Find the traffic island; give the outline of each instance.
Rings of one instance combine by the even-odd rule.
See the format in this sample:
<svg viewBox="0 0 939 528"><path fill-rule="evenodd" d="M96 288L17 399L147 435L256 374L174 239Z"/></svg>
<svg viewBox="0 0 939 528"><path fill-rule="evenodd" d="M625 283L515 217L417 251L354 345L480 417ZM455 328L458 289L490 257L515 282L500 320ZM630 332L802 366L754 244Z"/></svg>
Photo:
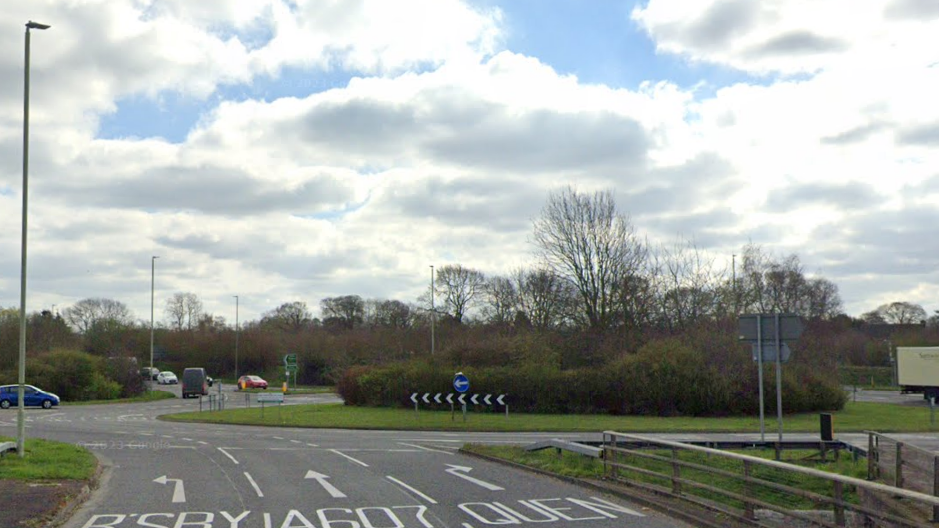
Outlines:
<svg viewBox="0 0 939 528"><path fill-rule="evenodd" d="M34 527L57 526L66 520L90 495L97 485L100 474L100 467L96 458L90 451L75 445L38 439L27 439L25 457L21 459L15 451L6 453L0 460L0 496L4 497L4 504L0 511L0 527ZM13 439L0 437L1 443Z"/></svg>

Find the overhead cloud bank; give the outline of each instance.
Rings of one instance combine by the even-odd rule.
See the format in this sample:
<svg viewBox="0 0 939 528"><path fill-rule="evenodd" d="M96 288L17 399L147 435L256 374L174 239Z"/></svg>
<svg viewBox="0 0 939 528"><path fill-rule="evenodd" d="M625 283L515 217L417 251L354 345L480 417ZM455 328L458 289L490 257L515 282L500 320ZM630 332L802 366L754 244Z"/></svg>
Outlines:
<svg viewBox="0 0 939 528"><path fill-rule="evenodd" d="M858 314L890 300L908 300L936 309L938 257L928 234L939 205L939 106L939 50L930 44L939 29L939 14L930 1L816 1L810 10L798 1L651 0L622 21L642 29L660 53L747 73L755 82L685 87L655 77L631 90L581 82L539 59L509 50L502 12L456 0L200 2L169 0L66 3L49 1L0 6L1 20L42 20L54 28L33 38L30 309L64 306L84 297L114 297L143 312L149 300L149 257L159 254L157 292L190 291L201 296L208 310L227 315L230 295L239 294L245 318L286 302L346 294L414 300L426 283L427 264L457 263L498 274L531 261L530 227L549 191L570 183L584 190L615 188L619 205L653 242L688 237L722 261L750 241L777 253L797 252L808 267L839 284L849 313ZM14 82L0 87L0 305L12 305L18 295L19 211L22 92ZM203 102L203 113L181 143L146 137L101 138L98 125L129 96L159 101L168 93ZM226 98L231 89L284 75L287 70L315 77L342 72L352 80L338 87L281 98ZM0 56L2 79L22 76L20 57ZM2 49L20 49L22 37L10 27L0 33Z"/></svg>

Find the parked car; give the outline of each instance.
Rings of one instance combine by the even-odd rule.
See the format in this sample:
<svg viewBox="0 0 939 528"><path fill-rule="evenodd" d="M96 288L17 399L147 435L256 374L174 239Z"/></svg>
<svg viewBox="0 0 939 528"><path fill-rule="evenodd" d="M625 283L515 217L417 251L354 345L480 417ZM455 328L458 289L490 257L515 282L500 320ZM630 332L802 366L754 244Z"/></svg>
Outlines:
<svg viewBox="0 0 939 528"><path fill-rule="evenodd" d="M178 379L174 373L169 371L164 371L159 373L157 380L158 384L178 384Z"/></svg>
<svg viewBox="0 0 939 528"><path fill-rule="evenodd" d="M158 368L152 367L144 367L140 372L142 377L146 378L152 381L157 379L160 372Z"/></svg>
<svg viewBox="0 0 939 528"><path fill-rule="evenodd" d="M25 406L39 406L46 409L59 405L61 399L53 393L46 392L31 385L24 386L24 402ZM18 385L5 385L0 387L0 408L7 409L18 404Z"/></svg>
<svg viewBox="0 0 939 528"><path fill-rule="evenodd" d="M182 390L182 398L197 397L208 394L208 388L212 383L212 379L206 375L204 368L199 367L185 368L183 373Z"/></svg>
<svg viewBox="0 0 939 528"><path fill-rule="evenodd" d="M268 382L258 376L252 375L246 375L238 378L238 387L247 389L252 388L258 388L267 390L268 386Z"/></svg>

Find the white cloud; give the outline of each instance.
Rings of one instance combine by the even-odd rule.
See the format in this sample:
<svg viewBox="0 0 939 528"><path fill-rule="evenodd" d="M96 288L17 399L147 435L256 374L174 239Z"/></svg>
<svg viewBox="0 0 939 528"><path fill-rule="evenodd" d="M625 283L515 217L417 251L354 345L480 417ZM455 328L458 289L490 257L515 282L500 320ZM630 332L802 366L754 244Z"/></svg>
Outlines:
<svg viewBox="0 0 939 528"><path fill-rule="evenodd" d="M939 109L932 100L939 91L939 54L931 44L937 20L930 6L913 0L870 2L650 2L632 13L662 52L760 75L759 82L683 90L667 79L651 79L634 90L616 89L560 74L536 57L502 49L501 12L475 9L455 0L395 2L188 2L35 2L29 12L17 2L0 8L4 20L37 19L54 27L34 35L31 235L31 303L62 306L86 296L115 296L141 311L149 302L149 258L158 253L158 292L193 291L223 315L232 294L241 295L244 320L291 299L315 306L322 297L347 293L410 300L425 286L427 264L457 262L498 274L530 261L529 228L549 190L572 183L585 190L615 187L620 204L653 240L671 240L678 231L719 256L729 256L750 240L776 252L798 252L807 266L840 284L850 313L860 313L893 296L929 305L937 276L930 252L914 245L928 234L939 199ZM97 120L130 94L159 97L166 92L218 102L179 145L155 138L96 140ZM9 84L0 86L0 305L11 305L18 292L19 174L21 91ZM356 76L345 86L292 99L221 101L219 83L249 83L288 67L313 72L334 68ZM2 78L20 78L20 57L0 56ZM0 30L3 49L19 49L21 34ZM871 281L870 274L890 274L890 280Z"/></svg>

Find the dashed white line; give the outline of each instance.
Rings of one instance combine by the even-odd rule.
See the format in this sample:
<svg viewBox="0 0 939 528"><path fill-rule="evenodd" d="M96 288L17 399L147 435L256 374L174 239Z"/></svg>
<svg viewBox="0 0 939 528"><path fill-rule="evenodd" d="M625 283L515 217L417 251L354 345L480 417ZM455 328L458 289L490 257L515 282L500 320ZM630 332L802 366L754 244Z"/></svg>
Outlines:
<svg viewBox="0 0 939 528"><path fill-rule="evenodd" d="M277 436L273 436L272 438L279 440L284 440L284 438Z"/></svg>
<svg viewBox="0 0 939 528"><path fill-rule="evenodd" d="M301 442L297 440L290 440L291 443L300 444Z"/></svg>
<svg viewBox="0 0 939 528"><path fill-rule="evenodd" d="M202 445L208 445L208 442L202 441L198 441L196 442Z"/></svg>
<svg viewBox="0 0 939 528"><path fill-rule="evenodd" d="M369 465L363 462L334 449L330 449L330 451L343 457L347 459L364 467L369 467Z"/></svg>
<svg viewBox="0 0 939 528"><path fill-rule="evenodd" d="M191 442L194 441L190 438L182 438L182 440Z"/></svg>
<svg viewBox="0 0 939 528"><path fill-rule="evenodd" d="M309 443L305 444L310 447L320 447L316 444Z"/></svg>
<svg viewBox="0 0 939 528"><path fill-rule="evenodd" d="M432 504L438 504L435 500L418 490L407 484L391 476L385 476L390 480L405 488L410 491L423 498Z"/></svg>
<svg viewBox="0 0 939 528"><path fill-rule="evenodd" d="M239 464L239 462L229 453L223 448L221 447L217 447L217 449L230 459L235 465Z"/></svg>
<svg viewBox="0 0 939 528"><path fill-rule="evenodd" d="M248 472L244 472L244 474L247 479L259 497L263 498L264 496L262 492L257 484Z"/></svg>

